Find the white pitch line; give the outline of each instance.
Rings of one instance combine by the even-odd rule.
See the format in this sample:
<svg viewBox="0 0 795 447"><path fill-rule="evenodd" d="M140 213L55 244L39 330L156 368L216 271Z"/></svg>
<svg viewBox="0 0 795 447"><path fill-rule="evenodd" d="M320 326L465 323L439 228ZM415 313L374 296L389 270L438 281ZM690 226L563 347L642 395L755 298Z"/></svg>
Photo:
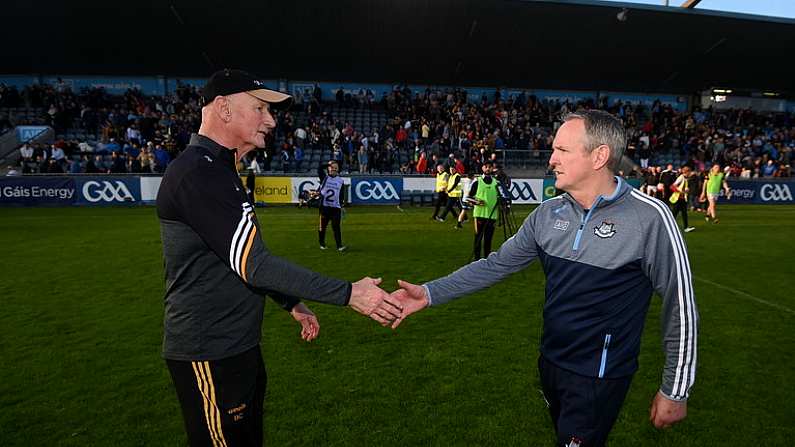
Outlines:
<svg viewBox="0 0 795 447"><path fill-rule="evenodd" d="M731 292L735 294L769 306L789 313L795 315L795 311L787 307L774 303L770 302L747 293L706 279L693 276L698 280L711 285L718 288Z"/></svg>

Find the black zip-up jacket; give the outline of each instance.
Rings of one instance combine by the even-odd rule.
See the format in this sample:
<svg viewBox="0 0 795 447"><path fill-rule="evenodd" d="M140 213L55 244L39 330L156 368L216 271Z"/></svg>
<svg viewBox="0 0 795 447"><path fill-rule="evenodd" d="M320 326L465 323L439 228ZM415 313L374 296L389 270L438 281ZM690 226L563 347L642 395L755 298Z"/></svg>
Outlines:
<svg viewBox="0 0 795 447"><path fill-rule="evenodd" d="M160 222L166 281L163 356L168 359L197 361L222 359L241 353L259 344L264 304L263 296L267 294L288 311L299 301L297 297L338 305L348 305L352 283L323 276L271 254L260 237L261 228L235 167L235 151L224 147L204 136L194 134L187 149L170 164L162 180L157 197L157 211Z"/></svg>

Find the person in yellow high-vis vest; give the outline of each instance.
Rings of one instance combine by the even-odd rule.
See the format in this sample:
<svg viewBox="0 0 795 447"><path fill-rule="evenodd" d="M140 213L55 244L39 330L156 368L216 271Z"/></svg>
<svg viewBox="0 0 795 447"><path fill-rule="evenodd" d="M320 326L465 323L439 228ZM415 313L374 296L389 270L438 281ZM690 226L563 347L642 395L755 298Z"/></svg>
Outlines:
<svg viewBox="0 0 795 447"><path fill-rule="evenodd" d="M435 203L435 208L431 219L436 220L439 215L439 212L442 206L446 204L448 199L447 190L447 185L449 174L446 172L444 164L440 163L436 165L435 191L437 194L437 199Z"/></svg>
<svg viewBox="0 0 795 447"><path fill-rule="evenodd" d="M690 167L686 165L682 166L680 175L679 175L671 186L672 193L669 199L672 209L673 215L675 220L679 212L682 211L682 218L684 226L684 232L692 232L695 228L688 225L688 202L687 198L690 191L689 188L688 178L690 174Z"/></svg>
<svg viewBox="0 0 795 447"><path fill-rule="evenodd" d="M495 228L495 224L498 214L499 198L497 188L497 180L491 176L492 170L492 162L486 161L482 166L483 175L476 180L471 187L469 195L473 198L475 205L473 210L475 234L473 250L473 256L475 260L488 256L491 251L492 240ZM481 256L481 247L484 249Z"/></svg>
<svg viewBox="0 0 795 447"><path fill-rule="evenodd" d="M455 165L451 164L448 168L448 172L449 174L447 182L446 190L448 198L447 205L442 215L437 217L436 220L442 222L445 220L447 214L457 208L457 210L454 215L460 214L461 208L462 187L461 176L457 171Z"/></svg>

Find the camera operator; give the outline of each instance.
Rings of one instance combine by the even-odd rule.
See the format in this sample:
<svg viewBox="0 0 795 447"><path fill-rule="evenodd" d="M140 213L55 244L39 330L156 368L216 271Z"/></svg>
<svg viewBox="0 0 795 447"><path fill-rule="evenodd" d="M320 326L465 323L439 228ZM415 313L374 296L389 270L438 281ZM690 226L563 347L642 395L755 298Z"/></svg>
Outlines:
<svg viewBox="0 0 795 447"><path fill-rule="evenodd" d="M470 195L475 204L473 214L475 218L475 233L473 257L476 260L482 257L487 257L491 250L492 239L494 233L500 199L500 195L498 191L498 186L499 182L492 176L492 161L485 161L481 167L483 175L476 179L470 189ZM483 254L481 257L481 246L483 246Z"/></svg>
<svg viewBox="0 0 795 447"><path fill-rule="evenodd" d="M510 193L511 183L511 178L502 170L502 166L495 163L492 169L492 175L498 182L497 187L500 201L500 205L506 208L510 208L511 204L511 197Z"/></svg>

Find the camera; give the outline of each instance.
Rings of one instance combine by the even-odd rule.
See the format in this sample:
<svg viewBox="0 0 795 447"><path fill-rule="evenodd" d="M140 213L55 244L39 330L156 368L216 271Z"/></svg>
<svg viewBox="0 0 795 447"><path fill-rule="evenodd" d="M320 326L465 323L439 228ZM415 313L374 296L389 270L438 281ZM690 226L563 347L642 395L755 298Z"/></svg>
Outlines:
<svg viewBox="0 0 795 447"><path fill-rule="evenodd" d="M512 200L510 191L511 185L511 180L509 176L502 171L501 167L497 165L494 170L494 177L497 181L497 187L498 197L501 205L507 205L509 208Z"/></svg>

